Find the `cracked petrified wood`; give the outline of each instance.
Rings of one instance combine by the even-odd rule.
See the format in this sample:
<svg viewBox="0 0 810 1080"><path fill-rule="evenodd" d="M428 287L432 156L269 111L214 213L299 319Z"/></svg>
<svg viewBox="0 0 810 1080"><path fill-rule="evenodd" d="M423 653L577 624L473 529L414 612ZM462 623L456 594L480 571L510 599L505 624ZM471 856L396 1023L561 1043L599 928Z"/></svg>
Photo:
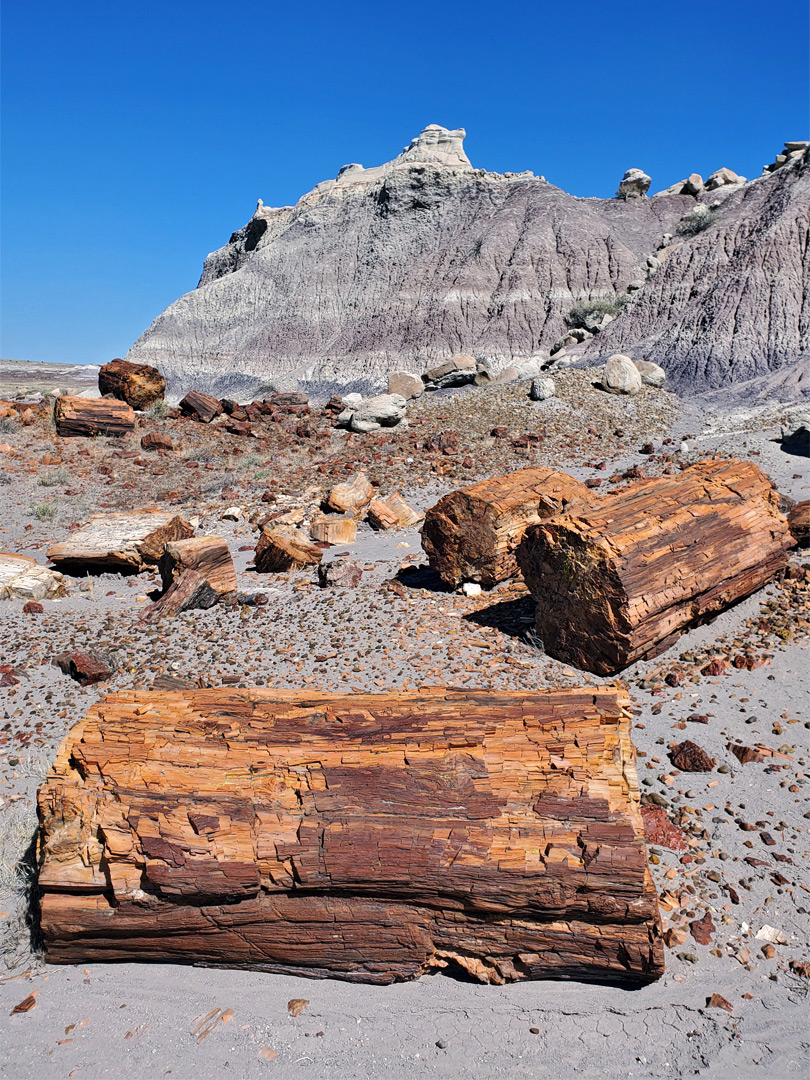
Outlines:
<svg viewBox="0 0 810 1080"><path fill-rule="evenodd" d="M165 380L158 370L151 366L131 363L117 357L100 368L98 377L100 394L104 395L108 394L129 404L133 409L145 410L157 401L164 399L166 387Z"/></svg>
<svg viewBox="0 0 810 1080"><path fill-rule="evenodd" d="M477 582L488 588L516 574L518 569L514 553L527 527L563 510L577 500L594 498L585 485L566 474L550 468L537 467L518 470L505 476L491 478L450 493L427 511L422 529L422 544L431 566L448 586L455 587L465 581Z"/></svg>
<svg viewBox="0 0 810 1080"><path fill-rule="evenodd" d="M223 537L215 535L204 536L168 542L160 559L159 568L164 590L168 590L176 583L186 570L193 569L207 579L218 599L237 592L238 584L234 564L227 541Z"/></svg>
<svg viewBox="0 0 810 1080"><path fill-rule="evenodd" d="M88 399L72 396L59 396L54 401L54 421L58 435L64 437L86 437L100 435L121 436L133 431L135 424L135 415L133 409L125 402L112 398Z"/></svg>
<svg viewBox="0 0 810 1080"><path fill-rule="evenodd" d="M88 522L75 531L65 540L52 545L47 550L47 557L61 569L69 573L104 572L114 571L140 572L148 565L157 564L169 542L188 538L193 535L193 527L173 512L148 507L139 510L91 515Z"/></svg>
<svg viewBox="0 0 810 1080"><path fill-rule="evenodd" d="M718 460L695 465L676 475L638 481L613 494L529 528L518 550L518 561L536 603L536 630L550 656L602 675L614 673L637 660L658 656L684 632L754 592L784 568L793 540L769 480L753 463Z"/></svg>
<svg viewBox="0 0 810 1080"><path fill-rule="evenodd" d="M384 983L447 966L488 982L550 977L638 982L654 979L664 971L657 902L647 867L626 691L619 686L519 693L428 691L414 694L350 695L259 689L208 689L167 692L123 692L105 697L71 730L39 794L41 922L48 962L135 960L180 961Z"/></svg>

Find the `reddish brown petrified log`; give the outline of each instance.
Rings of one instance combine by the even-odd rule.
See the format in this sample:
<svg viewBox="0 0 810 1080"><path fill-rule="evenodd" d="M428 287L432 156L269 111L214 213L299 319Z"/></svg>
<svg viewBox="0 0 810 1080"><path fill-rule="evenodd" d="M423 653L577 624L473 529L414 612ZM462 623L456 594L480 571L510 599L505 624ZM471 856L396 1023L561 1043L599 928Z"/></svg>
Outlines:
<svg viewBox="0 0 810 1080"><path fill-rule="evenodd" d="M147 565L157 564L168 542L187 538L193 535L193 527L171 511L162 511L152 507L135 511L92 515L88 523L72 533L66 540L50 546L46 555L61 569L71 573L112 571L139 572Z"/></svg>
<svg viewBox="0 0 810 1080"><path fill-rule="evenodd" d="M309 531L312 538L317 541L332 544L351 544L355 542L357 537L357 519L338 515L319 515L312 519Z"/></svg>
<svg viewBox="0 0 810 1080"><path fill-rule="evenodd" d="M165 617L173 617L184 611L192 609L207 609L219 602L220 596L206 577L195 569L185 569L158 600L143 611L138 621L142 623L154 623Z"/></svg>
<svg viewBox="0 0 810 1080"><path fill-rule="evenodd" d="M367 521L375 530L385 530L414 527L424 516L414 509L397 491L383 499L373 499L367 509Z"/></svg>
<svg viewBox="0 0 810 1080"><path fill-rule="evenodd" d="M150 432L141 437L141 447L147 450L170 451L174 451L174 446L171 436L164 432Z"/></svg>
<svg viewBox="0 0 810 1080"><path fill-rule="evenodd" d="M164 398L166 386L165 379L156 368L146 365L130 363L122 359L115 359L99 369L99 389L102 394L108 394L129 404L133 409L142 410L146 409L155 402Z"/></svg>
<svg viewBox="0 0 810 1080"><path fill-rule="evenodd" d="M792 535L799 546L804 548L810 546L810 500L805 500L795 504L790 510L788 514L789 527Z"/></svg>
<svg viewBox="0 0 810 1080"><path fill-rule="evenodd" d="M79 397L61 396L54 400L54 421L58 435L65 437L84 437L100 435L121 436L134 430L135 418L133 410L127 403L110 398L94 399L87 399Z"/></svg>
<svg viewBox="0 0 810 1080"><path fill-rule="evenodd" d="M159 563L163 587L168 590L189 568L201 573L210 584L218 599L235 592L238 586L234 563L226 540L221 536L212 535L168 542Z"/></svg>
<svg viewBox="0 0 810 1080"><path fill-rule="evenodd" d="M652 980L664 971L656 896L647 870L627 694L621 686L598 688L515 693L431 691L416 694L348 695L257 689L118 693L98 702L68 736L39 794L41 922L48 961L173 960L384 983L413 977L436 967L462 968L483 982L550 977L638 982Z"/></svg>
<svg viewBox="0 0 810 1080"><path fill-rule="evenodd" d="M267 527L263 529L256 547L255 564L256 570L261 573L286 571L320 563L324 552L307 537L305 533L291 525L280 525L275 527Z"/></svg>
<svg viewBox="0 0 810 1080"><path fill-rule="evenodd" d="M536 631L551 656L599 674L612 674L635 661L659 655L683 632L757 590L783 568L792 540L768 478L752 463L720 460L695 465L676 475L632 483L622 490L528 529L517 557L536 602Z"/></svg>
<svg viewBox="0 0 810 1080"><path fill-rule="evenodd" d="M549 468L525 468L507 475L479 482L445 496L427 512L422 530L422 544L432 568L437 571L446 584L455 587L464 581L472 581L490 587L516 574L518 569L514 553L527 527L563 510L576 501L593 498L585 485L566 474Z"/></svg>
<svg viewBox="0 0 810 1080"><path fill-rule="evenodd" d="M218 399L201 392L191 390L179 403L180 409L186 414L201 422L208 423L223 412L222 404Z"/></svg>

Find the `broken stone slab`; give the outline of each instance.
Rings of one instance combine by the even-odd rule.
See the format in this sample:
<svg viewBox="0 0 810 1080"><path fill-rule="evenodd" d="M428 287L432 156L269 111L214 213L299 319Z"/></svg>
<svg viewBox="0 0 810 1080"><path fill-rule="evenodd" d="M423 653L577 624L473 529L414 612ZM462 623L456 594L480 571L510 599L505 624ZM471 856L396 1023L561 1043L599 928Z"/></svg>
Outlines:
<svg viewBox="0 0 810 1080"><path fill-rule="evenodd" d="M135 426L135 415L132 407L125 402L110 398L92 399L73 396L60 396L55 399L53 416L57 434L62 437L91 437L99 435L116 436L123 436L133 431Z"/></svg>
<svg viewBox="0 0 810 1080"><path fill-rule="evenodd" d="M102 395L111 394L114 398L124 401L136 410L145 410L157 401L164 399L166 387L165 379L157 369L148 365L131 363L118 357L100 368L98 378L99 390Z"/></svg>
<svg viewBox="0 0 810 1080"><path fill-rule="evenodd" d="M385 394L363 400L356 408L352 409L347 425L353 431L359 433L369 433L385 427L393 427L399 424L405 417L407 409L407 403L405 398L398 394ZM341 413L338 419L344 417L345 413Z"/></svg>
<svg viewBox="0 0 810 1080"><path fill-rule="evenodd" d="M157 564L168 542L192 537L194 532L193 527L173 512L150 508L140 510L92 515L89 521L71 534L67 539L49 546L46 557L66 572L75 575L90 572L141 572L146 566Z"/></svg>
<svg viewBox="0 0 810 1080"><path fill-rule="evenodd" d="M109 694L68 734L38 795L41 923L47 963L168 960L379 983L410 979L437 969L461 970L484 984L545 977L633 984L652 981L665 970L657 897L648 872L627 694L621 686L514 692L464 692L433 688L419 693L351 694L228 688Z"/></svg>
<svg viewBox="0 0 810 1080"><path fill-rule="evenodd" d="M174 450L173 440L169 434L162 432L150 432L141 437L141 447L145 450L170 451Z"/></svg>
<svg viewBox="0 0 810 1080"><path fill-rule="evenodd" d="M0 600L22 599L28 601L38 601L44 599L53 599L63 596L66 592L63 574L38 564L34 558L0 551Z"/></svg>
<svg viewBox="0 0 810 1080"><path fill-rule="evenodd" d="M725 186L731 186L745 184L746 178L737 174L728 168L724 167L717 170L708 177L705 183L705 190L712 191Z"/></svg>
<svg viewBox="0 0 810 1080"><path fill-rule="evenodd" d="M475 382L478 371L478 366L474 357L466 354L459 354L425 372L422 376L425 389L430 391L452 387L467 385Z"/></svg>

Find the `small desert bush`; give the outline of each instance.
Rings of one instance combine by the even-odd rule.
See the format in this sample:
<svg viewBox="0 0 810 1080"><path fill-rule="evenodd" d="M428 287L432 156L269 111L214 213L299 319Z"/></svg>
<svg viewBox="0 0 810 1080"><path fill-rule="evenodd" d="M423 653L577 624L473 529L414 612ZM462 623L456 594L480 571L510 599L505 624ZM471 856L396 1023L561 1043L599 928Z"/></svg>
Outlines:
<svg viewBox="0 0 810 1080"><path fill-rule="evenodd" d="M245 469L254 467L263 463L261 456L254 453L247 453L240 458L239 463L239 468Z"/></svg>
<svg viewBox="0 0 810 1080"><path fill-rule="evenodd" d="M582 301L575 304L566 315L566 322L573 328L586 328L585 324L589 319L606 315L617 316L629 300L629 296L625 294L619 294L614 297Z"/></svg>
<svg viewBox="0 0 810 1080"><path fill-rule="evenodd" d="M703 204L699 204L681 219L676 227L676 233L681 236L691 236L696 235L708 228L714 221L716 213L713 209Z"/></svg>
<svg viewBox="0 0 810 1080"><path fill-rule="evenodd" d="M168 405L164 399L158 399L147 409L145 415L152 420L161 420L167 417L169 409Z"/></svg>
<svg viewBox="0 0 810 1080"><path fill-rule="evenodd" d="M0 469L0 486L7 485L12 483L12 477L4 470Z"/></svg>
<svg viewBox="0 0 810 1080"><path fill-rule="evenodd" d="M65 469L56 469L39 476L37 482L40 486L47 487L61 486L68 483L70 476L69 472Z"/></svg>
<svg viewBox="0 0 810 1080"><path fill-rule="evenodd" d="M0 420L0 433L6 433L8 434L13 433L19 430L19 424L11 417L5 417Z"/></svg>
<svg viewBox="0 0 810 1080"><path fill-rule="evenodd" d="M42 503L31 507L30 514L41 521L53 520L56 516L58 509L56 503Z"/></svg>

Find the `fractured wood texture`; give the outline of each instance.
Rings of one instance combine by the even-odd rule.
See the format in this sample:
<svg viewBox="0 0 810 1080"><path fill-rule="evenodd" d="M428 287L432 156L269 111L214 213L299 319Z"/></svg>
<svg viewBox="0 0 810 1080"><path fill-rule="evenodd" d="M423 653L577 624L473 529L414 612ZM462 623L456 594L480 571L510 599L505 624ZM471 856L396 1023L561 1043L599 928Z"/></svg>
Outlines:
<svg viewBox="0 0 810 1080"><path fill-rule="evenodd" d="M215 605L220 599L220 595L213 587L211 583L204 574L194 569L185 569L160 598L143 611L139 618L139 623L154 623L165 617L173 617L184 611L192 609L206 609Z"/></svg>
<svg viewBox="0 0 810 1080"><path fill-rule="evenodd" d="M612 674L640 659L652 658L666 649L689 627L699 624L760 588L784 567L793 542L769 479L752 463L718 459L693 466L676 475L638 481L621 490L530 528L518 550L518 562L536 603L536 629L550 656L599 674Z"/></svg>
<svg viewBox="0 0 810 1080"><path fill-rule="evenodd" d="M255 560L256 570L261 573L288 571L319 563L323 556L323 551L301 530L292 525L281 524L274 527L263 528L256 547Z"/></svg>
<svg viewBox="0 0 810 1080"><path fill-rule="evenodd" d="M133 432L135 424L135 415L133 409L125 402L111 398L91 399L67 396L59 396L54 401L54 418L57 434L63 437L84 437L100 435L120 436Z"/></svg>
<svg viewBox="0 0 810 1080"><path fill-rule="evenodd" d="M455 588L464 581L473 581L488 588L516 574L518 569L514 553L527 527L561 511L578 500L593 498L585 485L566 474L550 468L532 467L479 482L448 494L426 513L422 533L422 544L431 566L447 585Z"/></svg>
<svg viewBox="0 0 810 1080"><path fill-rule="evenodd" d="M331 544L351 544L355 542L357 537L357 519L338 515L323 515L313 519L310 526L310 535L314 540Z"/></svg>
<svg viewBox="0 0 810 1080"><path fill-rule="evenodd" d="M227 542L223 537L212 535L168 542L159 561L159 568L164 589L168 590L182 575L185 570L192 569L200 573L209 582L218 599L237 591L238 585L234 564Z"/></svg>
<svg viewBox="0 0 810 1080"><path fill-rule="evenodd" d="M805 500L797 503L791 508L788 514L788 520L791 533L799 547L804 548L810 546L810 500Z"/></svg>
<svg viewBox="0 0 810 1080"><path fill-rule="evenodd" d="M218 399L210 395L191 389L179 403L179 407L184 414L189 415L199 422L209 423L223 412L222 404Z"/></svg>
<svg viewBox="0 0 810 1080"><path fill-rule="evenodd" d="M142 410L149 408L155 401L164 399L166 387L165 379L156 368L146 365L131 363L119 358L102 366L99 371L99 389L102 394L108 394L129 404L133 409Z"/></svg>
<svg viewBox="0 0 810 1080"><path fill-rule="evenodd" d="M157 564L168 542L187 538L193 536L194 528L174 513L153 508L145 508L136 511L105 513L91 516L89 522L75 531L65 540L50 546L47 550L47 557L63 570L72 573L115 571L140 572L147 565Z"/></svg>
<svg viewBox="0 0 810 1080"><path fill-rule="evenodd" d="M372 528L379 530L386 530L412 527L419 523L423 515L417 511L403 498L399 492L395 492L384 499L373 499L367 509L367 519Z"/></svg>
<svg viewBox="0 0 810 1080"><path fill-rule="evenodd" d="M374 488L365 473L359 472L349 480L332 488L325 501L325 508L330 511L355 515L359 515L372 499L374 494Z"/></svg>
<svg viewBox="0 0 810 1080"><path fill-rule="evenodd" d="M652 980L664 971L657 900L647 868L627 692L618 686L537 692L459 692L435 688L422 693L371 695L226 688L159 692L127 691L105 697L70 731L39 794L41 923L48 961L168 960L385 983L448 966L486 982L551 977L635 982Z"/></svg>

